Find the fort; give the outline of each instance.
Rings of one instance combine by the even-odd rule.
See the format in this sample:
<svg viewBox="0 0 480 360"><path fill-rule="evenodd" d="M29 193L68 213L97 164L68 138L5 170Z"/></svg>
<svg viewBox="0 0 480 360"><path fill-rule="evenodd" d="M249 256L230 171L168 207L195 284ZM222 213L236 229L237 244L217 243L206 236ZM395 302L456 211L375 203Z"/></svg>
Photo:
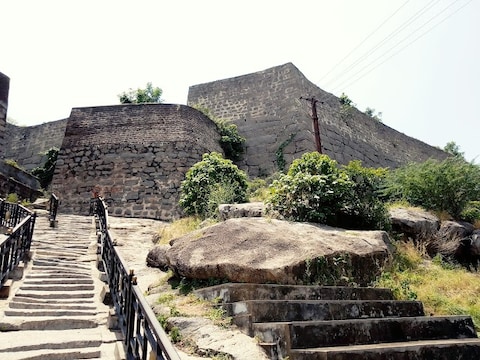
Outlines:
<svg viewBox="0 0 480 360"><path fill-rule="evenodd" d="M14 160L24 169L29 170L42 164L44 152L52 147L60 149L51 189L61 197L61 210L67 213L88 214L91 195L100 194L107 200L112 216L141 217L168 220L182 215L178 205L180 184L189 168L201 159L203 153L214 151L222 152L218 142L220 138L215 123L193 107L198 105L208 109L213 116L236 123L240 134L246 138L245 151L237 165L248 173L250 178L265 177L288 167L291 162L306 152L316 150L308 104L298 99L302 97L314 97L319 100L318 111L323 151L343 165L352 160L361 160L364 166L394 168L413 161L422 161L430 158L443 159L448 155L439 149L407 136L366 115L353 107L344 111L338 98L324 91L309 81L291 62L258 72L190 87L187 105L163 104L118 105L97 107L73 108L69 118L29 127L20 127L6 123L9 78L0 74L0 125L1 157Z"/></svg>

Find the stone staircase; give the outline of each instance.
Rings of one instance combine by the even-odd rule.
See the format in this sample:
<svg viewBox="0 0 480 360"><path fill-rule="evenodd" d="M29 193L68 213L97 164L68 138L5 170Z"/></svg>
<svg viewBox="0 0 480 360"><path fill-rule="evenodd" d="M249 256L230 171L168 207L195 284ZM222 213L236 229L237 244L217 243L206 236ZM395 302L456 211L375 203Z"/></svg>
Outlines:
<svg viewBox="0 0 480 360"><path fill-rule="evenodd" d="M196 291L197 295L206 299L219 299L223 307L236 324L247 334L258 339L272 359L307 360L416 360L422 359L441 360L469 360L480 359L480 343L471 318L467 316L442 316L436 317L424 316L422 303L415 301L395 301L390 290L369 288L303 286L290 286L259 284L224 284Z"/></svg>
<svg viewBox="0 0 480 360"><path fill-rule="evenodd" d="M24 277L12 290L8 300L0 300L4 305L0 314L0 359L5 360L33 359L37 360L44 359L54 360L61 359L90 359L94 358L111 359L119 358L118 346L117 342L120 335L108 329L107 324L110 309L101 300L104 283L100 281L96 263L96 237L93 231L92 218L60 215L57 227L51 229L46 214L39 215L35 226L32 245L32 259L28 264Z"/></svg>

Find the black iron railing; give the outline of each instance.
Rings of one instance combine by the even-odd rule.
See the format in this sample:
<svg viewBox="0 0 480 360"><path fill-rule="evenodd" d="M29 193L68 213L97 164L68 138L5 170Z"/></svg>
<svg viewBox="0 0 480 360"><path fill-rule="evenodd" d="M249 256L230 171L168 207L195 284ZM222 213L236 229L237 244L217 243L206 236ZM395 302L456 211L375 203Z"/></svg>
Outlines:
<svg viewBox="0 0 480 360"><path fill-rule="evenodd" d="M133 269L128 271L128 266L117 251L108 226L108 213L106 203L100 198L94 198L92 202L92 210L96 217L96 224L101 250L101 254L104 268L108 281L111 296L121 330L124 336L124 342L127 356L127 360L138 359L181 360L167 335L159 323L137 284Z"/></svg>
<svg viewBox="0 0 480 360"><path fill-rule="evenodd" d="M31 243L36 216L37 215L19 204L9 203L0 198L0 216L1 226L4 233L0 235L0 288L2 288L8 278L9 274L20 262L24 260L30 250Z"/></svg>
<svg viewBox="0 0 480 360"><path fill-rule="evenodd" d="M58 211L59 201L58 197L54 194L52 193L50 198L49 205L49 219L50 227L55 227L57 214Z"/></svg>

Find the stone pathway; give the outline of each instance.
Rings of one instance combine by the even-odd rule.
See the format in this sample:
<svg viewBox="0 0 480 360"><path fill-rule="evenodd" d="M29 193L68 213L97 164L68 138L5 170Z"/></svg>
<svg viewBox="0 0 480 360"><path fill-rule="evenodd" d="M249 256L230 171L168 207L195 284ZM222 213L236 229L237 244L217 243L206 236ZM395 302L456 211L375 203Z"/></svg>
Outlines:
<svg viewBox="0 0 480 360"><path fill-rule="evenodd" d="M101 294L105 284L100 281L96 263L96 238L91 217L59 215L57 228L50 228L47 215L39 213L35 227L32 245L32 260L28 263L23 280L14 283L9 299L0 301L0 360L41 359L89 359L93 358L114 359L119 334L111 331L106 327L110 308L102 303Z"/></svg>

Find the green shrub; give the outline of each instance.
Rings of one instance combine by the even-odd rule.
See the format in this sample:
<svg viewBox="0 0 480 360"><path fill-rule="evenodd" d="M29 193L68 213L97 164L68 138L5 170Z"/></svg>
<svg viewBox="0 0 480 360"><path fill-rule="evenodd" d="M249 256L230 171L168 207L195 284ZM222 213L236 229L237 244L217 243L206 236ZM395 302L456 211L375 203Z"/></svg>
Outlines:
<svg viewBox="0 0 480 360"><path fill-rule="evenodd" d="M199 215L201 218L214 217L219 203L237 203L246 201L247 179L246 174L230 161L232 160L224 159L220 153L213 152L209 154L204 154L201 161L193 165L186 174L186 178L181 185L180 205L188 215Z"/></svg>
<svg viewBox="0 0 480 360"><path fill-rule="evenodd" d="M19 198L17 194L15 193L9 193L6 198L6 201L12 203L17 203L19 200Z"/></svg>
<svg viewBox="0 0 480 360"><path fill-rule="evenodd" d="M367 229L389 229L390 221L386 205L379 199L379 191L383 188L385 177L388 172L386 168L371 168L363 167L360 161L351 161L348 165L343 167L343 169L353 183L352 191L346 205L341 211L338 225L346 228Z"/></svg>
<svg viewBox="0 0 480 360"><path fill-rule="evenodd" d="M343 206L350 193L353 184L345 173L340 171L336 162L325 155L314 152L305 154L301 158L294 160L286 175L280 175L279 179L274 181L270 188L270 195L266 200L266 211L270 214L277 214L288 220L316 222L330 224L336 224L336 215Z"/></svg>
<svg viewBox="0 0 480 360"><path fill-rule="evenodd" d="M385 189L385 195L391 200L405 200L413 205L420 206L426 209L440 212L445 211L456 219L460 218L462 212L470 201L477 200L480 198L480 167L457 157L449 157L443 161L431 160L421 163L408 165L391 172L387 179L387 185Z"/></svg>
<svg viewBox="0 0 480 360"><path fill-rule="evenodd" d="M38 178L42 188L46 190L52 181L53 177L59 150L58 148L53 147L42 154L46 157L45 163L41 167L37 167L31 170L32 175L36 176Z"/></svg>
<svg viewBox="0 0 480 360"><path fill-rule="evenodd" d="M201 112L206 116L210 118L216 125L218 131L221 136L219 143L223 150L226 158L235 161L240 159L244 151L244 144L246 139L239 134L237 126L224 119L220 119L214 116L208 108L200 104L195 104L191 106Z"/></svg>
<svg viewBox="0 0 480 360"><path fill-rule="evenodd" d="M354 161L340 168L335 161L324 155L315 152L306 154L293 162L286 175L282 175L271 184L269 197L265 200L267 213L278 215L288 220L317 222L352 229L388 229L390 222L387 210L384 204L378 197L378 193L382 186L387 170L382 168L377 169L361 167L361 161Z"/></svg>
<svg viewBox="0 0 480 360"><path fill-rule="evenodd" d="M467 204L465 208L460 215L460 220L465 221L472 223L475 223L475 221L480 220L480 201L472 201Z"/></svg>

